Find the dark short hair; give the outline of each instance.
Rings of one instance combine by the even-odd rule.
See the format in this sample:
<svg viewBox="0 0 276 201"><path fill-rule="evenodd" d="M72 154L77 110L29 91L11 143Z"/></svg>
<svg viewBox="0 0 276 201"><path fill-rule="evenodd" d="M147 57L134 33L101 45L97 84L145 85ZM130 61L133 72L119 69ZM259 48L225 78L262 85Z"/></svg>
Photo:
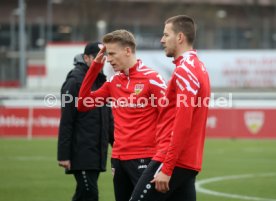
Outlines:
<svg viewBox="0 0 276 201"><path fill-rule="evenodd" d="M91 55L95 58L99 51L100 51L100 47L101 43L99 42L91 42L87 43L87 44L84 50L84 54L87 55Z"/></svg>
<svg viewBox="0 0 276 201"><path fill-rule="evenodd" d="M190 17L186 15L179 15L170 18L165 21L165 24L169 24L170 23L172 24L172 28L175 33L177 33L182 32L187 38L187 40L189 44L193 44L194 40L195 40L196 32L196 27L193 19Z"/></svg>
<svg viewBox="0 0 276 201"><path fill-rule="evenodd" d="M132 33L126 30L116 30L112 32L105 35L104 35L103 39L103 43L118 43L124 47L130 47L133 53L135 53L136 49L136 44L135 39Z"/></svg>

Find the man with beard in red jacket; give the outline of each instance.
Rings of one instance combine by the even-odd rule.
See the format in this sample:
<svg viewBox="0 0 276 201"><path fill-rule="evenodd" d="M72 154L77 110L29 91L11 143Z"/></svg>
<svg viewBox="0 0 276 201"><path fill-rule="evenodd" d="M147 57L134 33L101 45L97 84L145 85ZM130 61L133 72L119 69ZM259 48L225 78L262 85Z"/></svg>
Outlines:
<svg viewBox="0 0 276 201"><path fill-rule="evenodd" d="M196 201L195 182L196 176L201 169L207 116L210 91L209 79L208 74L203 64L198 58L196 50L193 49L193 44L195 37L195 25L193 19L184 15L180 15L168 19L165 23L164 33L161 42L165 50L166 56L175 58L173 62L176 67L173 73L166 92L166 97L169 101L169 105L162 108L158 119L157 148L157 153L139 180L131 197L130 201L162 201L166 200L173 201Z"/></svg>

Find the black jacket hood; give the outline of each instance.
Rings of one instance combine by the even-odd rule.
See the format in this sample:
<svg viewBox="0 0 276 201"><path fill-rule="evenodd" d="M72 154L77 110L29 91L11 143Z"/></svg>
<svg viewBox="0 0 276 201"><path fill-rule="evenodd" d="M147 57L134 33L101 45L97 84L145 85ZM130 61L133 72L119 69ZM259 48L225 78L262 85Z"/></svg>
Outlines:
<svg viewBox="0 0 276 201"><path fill-rule="evenodd" d="M73 63L74 65L75 66L79 64L83 65L87 65L84 60L83 56L85 56L83 54L79 54L75 56L74 59Z"/></svg>

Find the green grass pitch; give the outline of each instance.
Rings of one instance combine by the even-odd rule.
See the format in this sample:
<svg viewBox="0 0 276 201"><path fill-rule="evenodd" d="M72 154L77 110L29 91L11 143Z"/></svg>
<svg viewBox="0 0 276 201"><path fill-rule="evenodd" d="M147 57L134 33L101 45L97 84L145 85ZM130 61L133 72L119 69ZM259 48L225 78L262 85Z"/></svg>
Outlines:
<svg viewBox="0 0 276 201"><path fill-rule="evenodd" d="M244 200L267 201L276 201L276 140L219 140L209 139L206 141L203 167L203 171L197 176L197 181L202 181L209 178L219 177L219 179L202 185L201 187L210 191L215 192L216 195L205 194L200 192L197 193L198 201L240 201ZM56 139L36 139L32 140L20 139L0 139L0 201L69 201L71 199L75 186L74 177L65 175L62 168L58 167L56 160ZM112 177L110 169L110 163L108 163L107 172L101 174L99 183L100 201L114 201L112 182ZM226 176L238 176L233 179L222 178ZM235 199L233 195L239 195Z"/></svg>

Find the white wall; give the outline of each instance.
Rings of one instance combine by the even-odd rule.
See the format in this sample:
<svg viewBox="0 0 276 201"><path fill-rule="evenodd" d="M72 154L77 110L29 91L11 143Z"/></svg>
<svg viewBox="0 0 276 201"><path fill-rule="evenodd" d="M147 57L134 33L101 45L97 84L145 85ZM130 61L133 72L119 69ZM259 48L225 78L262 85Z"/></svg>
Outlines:
<svg viewBox="0 0 276 201"><path fill-rule="evenodd" d="M199 58L204 62L209 73L212 87L219 87L226 88L233 87L237 88L242 87L254 88L259 87L259 88L268 87L276 87L276 50L198 50ZM73 59L75 55L83 52L85 44L51 44L46 47L46 76L39 79L39 83L37 84L29 82L29 87L55 88L59 89L64 80L66 75L73 67ZM143 63L159 72L163 76L166 81L168 81L174 68L174 64L172 62L172 58L167 58L162 50L148 51L137 50L137 57L142 59ZM113 73L110 65L105 65L104 71L109 77Z"/></svg>

